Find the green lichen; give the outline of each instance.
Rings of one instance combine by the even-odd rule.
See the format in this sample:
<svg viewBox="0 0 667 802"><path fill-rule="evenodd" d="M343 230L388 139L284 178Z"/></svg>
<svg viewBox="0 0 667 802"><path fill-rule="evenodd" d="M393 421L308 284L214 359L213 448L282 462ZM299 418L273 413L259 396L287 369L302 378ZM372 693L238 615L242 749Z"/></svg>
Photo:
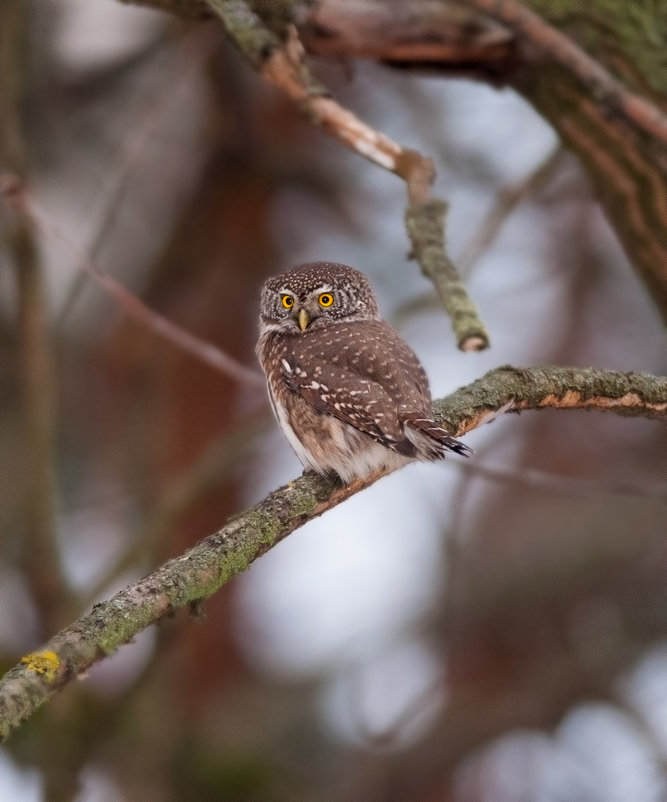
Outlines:
<svg viewBox="0 0 667 802"><path fill-rule="evenodd" d="M628 67L621 77L638 91L642 91L645 83L661 94L667 93L667 19L665 0L590 0L586 3L574 3L570 0L524 0L525 5L548 20L565 33L573 31L579 44L591 55L602 63L611 71L617 73L619 55Z"/></svg>
<svg viewBox="0 0 667 802"><path fill-rule="evenodd" d="M202 597L206 597L211 595L230 580L234 576L246 570L249 566L256 555L257 549L251 546L245 546L241 548L228 552L221 561L216 579L210 583L210 586L202 588Z"/></svg>
<svg viewBox="0 0 667 802"><path fill-rule="evenodd" d="M296 492L295 496L290 503L290 512L295 516L301 517L311 515L316 509L318 502L314 495L310 491L298 489Z"/></svg>
<svg viewBox="0 0 667 802"><path fill-rule="evenodd" d="M112 654L122 645L128 642L139 632L151 623L152 618L147 616L144 608L131 608L126 605L115 604L113 601L103 606L103 611L99 611L97 615L104 616L100 621L100 626L95 640L98 647L107 657Z"/></svg>

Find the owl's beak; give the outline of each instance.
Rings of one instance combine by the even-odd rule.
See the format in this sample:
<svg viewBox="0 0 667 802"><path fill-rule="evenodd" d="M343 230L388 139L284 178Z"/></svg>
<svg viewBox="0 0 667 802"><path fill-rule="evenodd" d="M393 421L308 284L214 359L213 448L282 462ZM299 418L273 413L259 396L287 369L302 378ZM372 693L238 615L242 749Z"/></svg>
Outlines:
<svg viewBox="0 0 667 802"><path fill-rule="evenodd" d="M303 307L299 309L297 321L300 329L303 331L308 327L311 322L311 317L307 310Z"/></svg>

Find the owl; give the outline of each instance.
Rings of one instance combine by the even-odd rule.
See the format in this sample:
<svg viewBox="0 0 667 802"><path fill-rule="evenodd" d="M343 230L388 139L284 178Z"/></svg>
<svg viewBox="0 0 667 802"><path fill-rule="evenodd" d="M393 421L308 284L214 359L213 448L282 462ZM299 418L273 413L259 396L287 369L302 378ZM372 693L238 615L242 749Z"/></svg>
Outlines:
<svg viewBox="0 0 667 802"><path fill-rule="evenodd" d="M366 277L359 271L342 263L316 262L295 266L265 281L262 291L257 355L267 380L269 394L279 426L305 468L324 474L336 473L344 483L366 478L380 469L394 469L415 460L440 460L450 450L467 457L472 451L433 420L428 380L419 360L402 338L381 318L376 298Z"/></svg>

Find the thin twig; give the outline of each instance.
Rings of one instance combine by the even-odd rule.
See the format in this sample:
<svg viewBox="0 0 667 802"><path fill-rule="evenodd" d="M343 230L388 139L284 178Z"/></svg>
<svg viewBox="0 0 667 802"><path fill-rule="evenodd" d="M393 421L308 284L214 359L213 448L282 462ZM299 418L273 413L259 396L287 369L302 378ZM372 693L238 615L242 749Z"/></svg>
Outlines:
<svg viewBox="0 0 667 802"><path fill-rule="evenodd" d="M21 352L21 368L23 383L23 422L25 426L25 448L26 462L23 473L26 484L23 496L25 529L22 540L22 560L44 632L48 634L58 620L60 610L67 616L72 607L69 603L72 599L61 571L57 543L55 449L56 391L52 352L48 337L48 322L43 275L33 231L25 219L19 218L8 243L16 274L18 311L17 331Z"/></svg>
<svg viewBox="0 0 667 802"><path fill-rule="evenodd" d="M362 668L354 667L348 671L347 682L347 700L348 714L352 720L356 735L364 744L366 748L383 750L398 744L402 734L424 714L432 711L445 695L445 681L442 670L400 711L395 715L394 720L380 729L373 729L364 710L364 698L362 682Z"/></svg>
<svg viewBox="0 0 667 802"><path fill-rule="evenodd" d="M375 164L401 177L407 185L408 203L405 223L412 245L412 254L418 261L423 271L433 282L450 317L459 348L465 351L481 350L489 346L488 335L478 313L445 249L444 220L447 204L431 195L431 188L435 175L432 161L415 150L404 147L368 125L332 98L329 91L311 75L303 61L304 51L294 28L290 26L288 39L283 45L242 0L205 0L221 19L228 33L255 67L265 78L298 104L302 112L311 120L344 145Z"/></svg>
<svg viewBox="0 0 667 802"><path fill-rule="evenodd" d="M597 61L580 48L573 40L556 29L542 17L528 9L517 0L461 0L467 5L503 24L578 79L590 92L599 104L619 113L641 130L667 145L667 116L656 106L644 98L632 92L612 75Z"/></svg>
<svg viewBox="0 0 667 802"><path fill-rule="evenodd" d="M246 367L212 344L193 335L151 309L77 248L72 241L37 203L26 190L17 176L0 174L0 196L4 196L8 203L25 214L42 233L57 241L69 251L77 267L92 276L100 287L113 297L125 313L137 320L153 332L218 371L241 383L257 388L264 388L264 381L258 373Z"/></svg>
<svg viewBox="0 0 667 802"><path fill-rule="evenodd" d="M233 518L230 522L186 552L103 603L52 638L42 649L23 658L0 682L0 741L57 691L146 628L174 610L212 595L225 583L300 526L369 486L389 471L381 471L367 479L343 486L332 480L309 473L274 492L258 504ZM482 424L491 412L510 409L583 408L667 420L667 378L646 374L559 367L519 368L504 366L434 404L434 416L457 436Z"/></svg>
<svg viewBox="0 0 667 802"><path fill-rule="evenodd" d="M526 176L516 183L506 187L499 192L494 204L480 224L473 236L464 248L457 261L461 273L467 277L474 266L493 243L507 219L521 202L548 181L561 164L566 152L561 144L557 144L542 162Z"/></svg>
<svg viewBox="0 0 667 802"><path fill-rule="evenodd" d="M460 462L456 465L466 474L493 481L555 493L580 497L600 495L617 497L661 499L667 501L667 488L658 485L646 487L609 482L604 484L573 477L560 476L528 468L511 469L488 464L479 459L472 461Z"/></svg>

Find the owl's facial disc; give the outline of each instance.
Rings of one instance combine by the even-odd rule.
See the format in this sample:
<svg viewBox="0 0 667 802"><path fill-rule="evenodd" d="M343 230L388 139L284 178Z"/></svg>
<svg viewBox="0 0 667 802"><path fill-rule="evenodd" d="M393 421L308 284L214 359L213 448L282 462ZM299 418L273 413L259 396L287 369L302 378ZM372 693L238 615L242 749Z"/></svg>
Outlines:
<svg viewBox="0 0 667 802"><path fill-rule="evenodd" d="M336 294L328 282L318 287L308 288L304 291L295 293L293 287L281 286L276 288L277 302L280 316L291 322L302 332L318 322L318 319L326 315L331 307L336 305L337 301Z"/></svg>

